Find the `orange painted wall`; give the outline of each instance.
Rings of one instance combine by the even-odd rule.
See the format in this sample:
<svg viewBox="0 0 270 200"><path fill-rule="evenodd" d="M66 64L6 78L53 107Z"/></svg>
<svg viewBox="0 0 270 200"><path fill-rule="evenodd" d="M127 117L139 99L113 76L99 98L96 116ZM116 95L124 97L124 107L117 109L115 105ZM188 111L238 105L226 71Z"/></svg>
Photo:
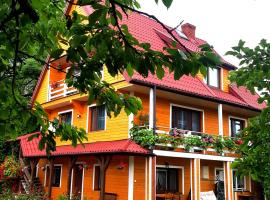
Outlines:
<svg viewBox="0 0 270 200"><path fill-rule="evenodd" d="M170 101L167 99L161 98L157 98L156 103L156 110L157 126L159 130L161 130L168 131L170 127L170 104L172 103L180 106L184 106L204 110L204 128L206 133L214 134L218 135L218 114L217 110L212 109L203 107L195 107L191 104L181 103L183 102L177 101L179 102L174 101ZM134 94L137 96L141 98L143 103L143 109L140 113L147 114L149 113L149 97L145 95L139 94ZM139 116L135 117L135 122L139 123L138 122L138 117Z"/></svg>
<svg viewBox="0 0 270 200"><path fill-rule="evenodd" d="M128 156L113 156L113 157L107 170L106 177L106 192L113 193L117 193L118 196L117 199L122 200L127 200L128 184ZM80 156L77 162L82 162L87 165L87 169L85 169L84 174L84 196L86 199L97 200L99 199L99 191L93 191L93 165L98 163L93 156L89 157L85 156ZM66 192L68 173L68 165L69 161L67 157L55 158L55 164L63 164L62 171L61 187L52 187L52 194L53 200L57 200L60 195L64 195ZM38 175L42 184L44 182L45 171L40 170L48 163L46 159L42 159L39 163L39 170ZM118 169L117 167L121 161L127 164L123 169ZM44 189L47 191L47 188ZM133 191L136 193L136 190Z"/></svg>
<svg viewBox="0 0 270 200"><path fill-rule="evenodd" d="M215 168L223 168L223 162L213 161L201 160L201 169L200 167L201 175L201 179L200 177L201 183L200 181L201 192L211 191L212 189L214 192L215 186ZM203 166L208 166L209 168L209 179L204 179L203 176Z"/></svg>

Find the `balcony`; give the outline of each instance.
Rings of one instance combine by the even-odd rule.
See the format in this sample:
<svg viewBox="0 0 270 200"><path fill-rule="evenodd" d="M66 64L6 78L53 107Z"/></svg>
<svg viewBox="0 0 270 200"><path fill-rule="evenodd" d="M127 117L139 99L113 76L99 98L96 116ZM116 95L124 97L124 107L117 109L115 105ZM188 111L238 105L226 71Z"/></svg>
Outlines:
<svg viewBox="0 0 270 200"><path fill-rule="evenodd" d="M49 101L55 100L61 98L74 94L78 92L76 88L72 87L68 87L64 80L60 80L50 84L49 89Z"/></svg>
<svg viewBox="0 0 270 200"><path fill-rule="evenodd" d="M131 137L135 142L147 148L160 147L169 147L175 149L179 148L189 152L200 151L207 151L211 152L214 151L220 155L224 155L224 153L234 153L238 150L240 145L242 144L242 140L239 138L235 138L205 133L193 131L178 129L170 129L169 132L159 130L159 127L157 127L156 134L154 134L152 129L147 126L135 126L130 130Z"/></svg>

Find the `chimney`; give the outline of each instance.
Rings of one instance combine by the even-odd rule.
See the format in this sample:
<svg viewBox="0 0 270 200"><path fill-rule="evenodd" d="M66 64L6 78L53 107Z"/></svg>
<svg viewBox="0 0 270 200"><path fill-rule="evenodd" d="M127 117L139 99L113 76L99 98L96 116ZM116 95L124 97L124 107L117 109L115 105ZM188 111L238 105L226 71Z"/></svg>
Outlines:
<svg viewBox="0 0 270 200"><path fill-rule="evenodd" d="M189 23L186 23L181 26L182 30L182 31L186 36L189 40L194 40L195 38L195 34L196 26L193 25Z"/></svg>

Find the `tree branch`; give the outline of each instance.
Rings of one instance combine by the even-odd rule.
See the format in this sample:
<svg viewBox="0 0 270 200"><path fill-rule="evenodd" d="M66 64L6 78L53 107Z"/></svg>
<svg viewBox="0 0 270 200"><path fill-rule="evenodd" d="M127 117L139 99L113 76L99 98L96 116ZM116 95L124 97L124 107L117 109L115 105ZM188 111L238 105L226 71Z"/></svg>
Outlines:
<svg viewBox="0 0 270 200"><path fill-rule="evenodd" d="M153 15L147 13L142 11L137 10L133 8L123 4L117 1L113 0L109 0L110 2L119 6L119 7L127 9L133 12L135 12L146 16L154 20L162 26L170 35L174 40L178 42L181 47L189 54L191 55L191 51L184 46L173 33L173 32L175 29L176 28L172 29L169 29L166 25ZM182 24L178 25L179 26Z"/></svg>

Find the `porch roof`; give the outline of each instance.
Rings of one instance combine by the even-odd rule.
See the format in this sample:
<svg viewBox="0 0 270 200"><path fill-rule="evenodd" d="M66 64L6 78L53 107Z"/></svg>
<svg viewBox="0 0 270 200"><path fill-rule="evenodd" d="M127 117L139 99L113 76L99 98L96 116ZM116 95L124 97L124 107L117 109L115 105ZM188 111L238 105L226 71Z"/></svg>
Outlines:
<svg viewBox="0 0 270 200"><path fill-rule="evenodd" d="M133 141L129 139L122 139L124 140L109 141L105 141L89 143L85 143L84 145L80 144L75 147L69 145L57 146L55 151L51 153L51 156L78 155L93 154L104 154L108 153L110 154L123 153L130 154L145 155L150 154L149 150L145 149ZM39 146L40 137L34 138L30 141L28 139L31 134L27 134L18 138L20 142L23 157L46 157L46 150L39 150L38 146Z"/></svg>

